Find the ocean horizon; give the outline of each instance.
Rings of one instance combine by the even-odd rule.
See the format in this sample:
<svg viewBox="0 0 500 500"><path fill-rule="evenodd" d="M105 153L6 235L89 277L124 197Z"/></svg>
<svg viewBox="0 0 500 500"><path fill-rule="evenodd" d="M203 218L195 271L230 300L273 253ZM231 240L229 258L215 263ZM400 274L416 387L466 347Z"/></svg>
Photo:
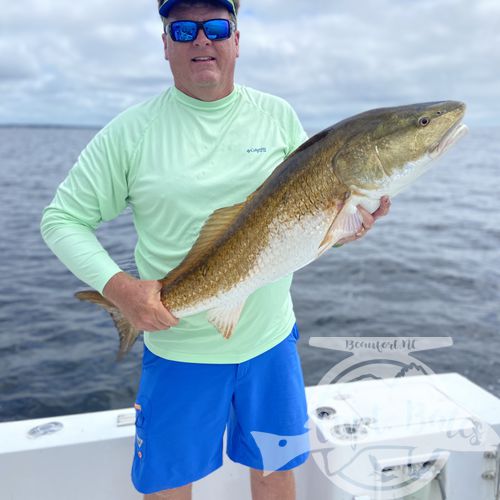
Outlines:
<svg viewBox="0 0 500 500"><path fill-rule="evenodd" d="M309 344L310 337L359 339L392 338L399 346L406 340L417 339L411 356L403 349L394 357L410 366L413 360L435 373L458 372L500 398L500 228L498 159L500 155L500 127L475 127L421 179L393 201L389 216L379 221L364 239L331 251L294 275L292 294L301 337L298 344L306 385L316 385L334 366L344 366L348 358L356 360L348 341L338 342L335 350L317 348ZM57 259L43 243L39 231L40 215L82 150L100 127L21 125L0 125L0 150L2 198L0 250L1 248L0 323L3 333L0 338L0 421L36 418L132 406L140 377L142 342L138 342L122 362L115 362L118 340L112 321L105 313L74 300L73 293L85 287ZM129 208L120 217L99 227L97 235L120 266L133 272L134 229ZM435 348L418 351L418 338L436 337ZM449 339L449 347L437 347L439 338Z"/></svg>

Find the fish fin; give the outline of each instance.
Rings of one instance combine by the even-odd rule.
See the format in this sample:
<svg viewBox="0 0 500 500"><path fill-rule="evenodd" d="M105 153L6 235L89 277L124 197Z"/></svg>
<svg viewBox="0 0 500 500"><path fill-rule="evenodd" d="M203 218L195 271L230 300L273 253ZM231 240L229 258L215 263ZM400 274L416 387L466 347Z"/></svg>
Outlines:
<svg viewBox="0 0 500 500"><path fill-rule="evenodd" d="M230 235L226 232L240 214L248 201L254 194L253 192L245 202L228 207L218 209L211 214L204 224L197 239L188 253L180 264L169 272L161 281L162 285L166 286L170 285L196 263L202 260L222 239L225 234Z"/></svg>
<svg viewBox="0 0 500 500"><path fill-rule="evenodd" d="M331 247L341 239L356 233L361 228L363 221L362 217L358 209L347 200L347 201L342 209L335 218L326 233L318 249L318 257Z"/></svg>
<svg viewBox="0 0 500 500"><path fill-rule="evenodd" d="M134 344L139 334L139 332L128 320L115 305L99 293L95 291L89 290L75 293L75 297L80 300L95 303L107 311L111 316L119 334L119 350L117 356L117 360L121 360L125 354L129 351Z"/></svg>
<svg viewBox="0 0 500 500"><path fill-rule="evenodd" d="M210 323L222 334L225 339L229 339L233 332L239 320L245 301L234 306L219 307L211 309L207 312L207 318Z"/></svg>

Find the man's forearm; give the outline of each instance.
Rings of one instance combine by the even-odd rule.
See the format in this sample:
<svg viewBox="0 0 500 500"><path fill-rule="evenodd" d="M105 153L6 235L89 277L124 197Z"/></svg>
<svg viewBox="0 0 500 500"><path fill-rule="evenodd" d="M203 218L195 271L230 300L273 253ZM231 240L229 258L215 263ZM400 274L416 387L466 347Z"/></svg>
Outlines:
<svg viewBox="0 0 500 500"><path fill-rule="evenodd" d="M47 245L68 269L81 280L101 293L110 278L121 271L120 267L115 263L100 243L91 229L82 224L68 221L62 212L52 207L48 207L45 211L41 223L41 234Z"/></svg>

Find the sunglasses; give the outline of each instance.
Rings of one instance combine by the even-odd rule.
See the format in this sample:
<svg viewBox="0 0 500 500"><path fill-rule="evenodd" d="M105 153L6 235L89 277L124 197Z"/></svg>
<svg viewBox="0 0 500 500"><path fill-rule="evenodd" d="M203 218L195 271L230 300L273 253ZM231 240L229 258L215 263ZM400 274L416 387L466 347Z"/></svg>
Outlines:
<svg viewBox="0 0 500 500"><path fill-rule="evenodd" d="M230 38L236 27L234 22L226 19L213 19L202 22L198 22L189 20L184 20L174 21L164 28L165 34L168 27L168 32L173 41L182 43L195 41L201 28L202 28L206 37L210 40L224 40Z"/></svg>

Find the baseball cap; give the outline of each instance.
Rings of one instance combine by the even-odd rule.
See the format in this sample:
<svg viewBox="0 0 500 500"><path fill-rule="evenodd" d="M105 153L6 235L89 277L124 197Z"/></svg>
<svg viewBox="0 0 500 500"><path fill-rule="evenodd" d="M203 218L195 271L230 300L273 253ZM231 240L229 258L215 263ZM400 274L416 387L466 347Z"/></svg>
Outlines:
<svg viewBox="0 0 500 500"><path fill-rule="evenodd" d="M169 12L174 6L183 0L165 0L159 9L159 14L163 17L168 17ZM220 4L226 8L230 13L236 15L236 11L235 6L233 0L215 0Z"/></svg>

